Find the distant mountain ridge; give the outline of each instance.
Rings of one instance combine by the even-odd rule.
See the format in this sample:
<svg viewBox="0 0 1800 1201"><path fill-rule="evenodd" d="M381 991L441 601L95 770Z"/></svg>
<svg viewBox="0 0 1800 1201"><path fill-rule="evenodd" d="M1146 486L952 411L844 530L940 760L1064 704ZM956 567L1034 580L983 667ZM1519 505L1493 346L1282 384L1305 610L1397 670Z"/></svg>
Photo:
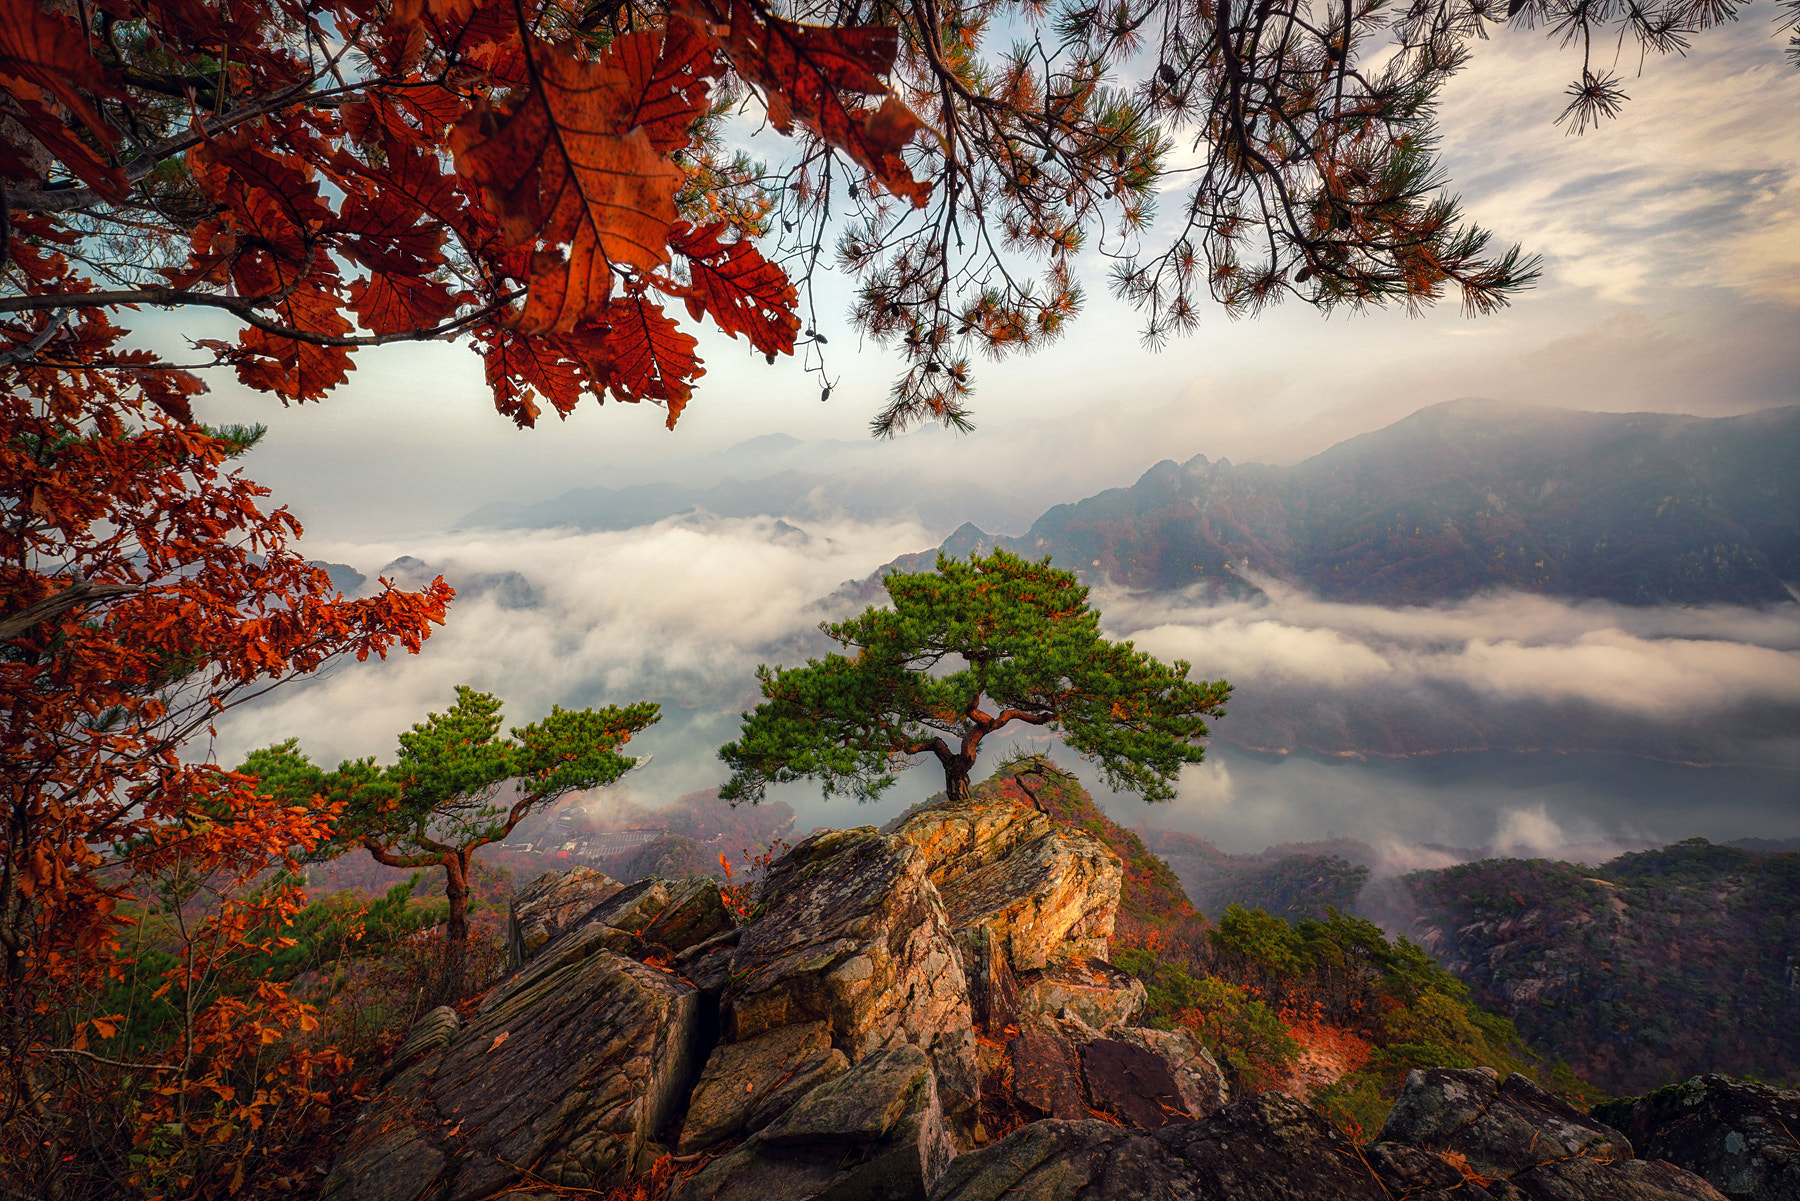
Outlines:
<svg viewBox="0 0 1800 1201"><path fill-rule="evenodd" d="M1647 413L1615 414L1455 400L1427 408L1389 427L1348 440L1294 466L1242 465L1198 456L1181 465L1164 459L1133 484L1047 510L1022 537L993 536L966 524L942 543L942 551L961 556L1000 547L1034 558L1046 555L1088 581L1157 592L1207 584L1230 595L1256 591L1246 576L1267 577L1326 599L1393 605L1456 599L1497 588L1630 604L1770 603L1793 599L1800 576L1800 405L1721 419ZM882 571L928 568L937 551L900 558Z"/></svg>
<svg viewBox="0 0 1800 1201"><path fill-rule="evenodd" d="M1041 509L1047 498L1067 494L1038 492L1035 502L1003 484L955 477L932 465L931 444L950 434L917 431L898 444L801 440L785 434L762 435L693 462L683 479L576 488L539 502L491 502L460 517L450 529L572 529L586 532L630 529L696 510L724 518L779 517L810 521L842 518L875 523L908 517L933 530L946 532L969 520L1004 529L1022 530Z"/></svg>

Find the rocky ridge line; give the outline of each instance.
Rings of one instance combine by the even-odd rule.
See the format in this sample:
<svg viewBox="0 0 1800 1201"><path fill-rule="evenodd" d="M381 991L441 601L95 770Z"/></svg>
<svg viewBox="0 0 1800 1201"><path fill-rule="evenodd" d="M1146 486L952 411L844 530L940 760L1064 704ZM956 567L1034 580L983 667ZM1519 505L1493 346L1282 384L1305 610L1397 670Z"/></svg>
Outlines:
<svg viewBox="0 0 1800 1201"><path fill-rule="evenodd" d="M1714 1201L1722 1195L1696 1174L1634 1157L1630 1141L1515 1076L1502 1082L1489 1070L1415 1072L1377 1140L1359 1148L1312 1111L1280 1093L1232 1097L1215 1062L1185 1034L1132 1025L1144 1006L1143 985L1107 962L1124 867L1101 841L1002 797L927 807L886 833L870 828L814 834L771 865L746 922L735 921L716 882L699 878L621 886L595 871L552 872L513 897L514 971L466 1022L443 1010L423 1018L389 1069L385 1088L350 1131L322 1193L325 1201L462 1201L619 1189L664 1201L974 1201L1124 1197L1307 1201L1355 1198Z"/></svg>

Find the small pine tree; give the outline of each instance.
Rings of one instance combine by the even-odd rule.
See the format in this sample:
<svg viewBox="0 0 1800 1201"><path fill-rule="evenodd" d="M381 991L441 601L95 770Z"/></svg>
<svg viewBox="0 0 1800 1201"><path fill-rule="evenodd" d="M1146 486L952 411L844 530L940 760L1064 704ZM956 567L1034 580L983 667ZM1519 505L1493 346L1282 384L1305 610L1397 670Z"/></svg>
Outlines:
<svg viewBox="0 0 1800 1201"><path fill-rule="evenodd" d="M457 977L468 937L469 881L473 854L481 847L503 840L526 816L574 792L613 783L637 762L616 752L632 736L659 719L659 706L648 702L575 711L554 707L550 716L499 738L501 701L464 685L457 688L457 703L443 714L433 713L400 737L397 761L382 768L371 758L345 762L328 774L310 763L293 740L255 752L238 770L256 778L267 795L302 803L335 803L342 806L335 839L308 858L328 859L360 845L383 865L404 868L442 867L446 871L447 941L452 979Z"/></svg>

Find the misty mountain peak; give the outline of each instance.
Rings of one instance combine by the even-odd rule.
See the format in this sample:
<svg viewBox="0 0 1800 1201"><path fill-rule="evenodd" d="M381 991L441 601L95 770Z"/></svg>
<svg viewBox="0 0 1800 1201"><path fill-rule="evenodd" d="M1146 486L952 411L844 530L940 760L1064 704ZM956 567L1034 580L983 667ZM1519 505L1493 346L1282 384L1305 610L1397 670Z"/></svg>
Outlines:
<svg viewBox="0 0 1800 1201"><path fill-rule="evenodd" d="M1091 582L1159 592L1206 583L1235 595L1246 591L1242 570L1329 599L1408 605L1460 598L1498 589L1635 604L1778 603L1792 598L1787 584L1800 575L1800 406L1720 420L1665 414L1614 414L1464 399L1432 406L1386 428L1350 439L1292 467L1161 460L1132 484L1047 510L1024 537L990 539L958 530L941 549L960 556L979 544L1052 559Z"/></svg>

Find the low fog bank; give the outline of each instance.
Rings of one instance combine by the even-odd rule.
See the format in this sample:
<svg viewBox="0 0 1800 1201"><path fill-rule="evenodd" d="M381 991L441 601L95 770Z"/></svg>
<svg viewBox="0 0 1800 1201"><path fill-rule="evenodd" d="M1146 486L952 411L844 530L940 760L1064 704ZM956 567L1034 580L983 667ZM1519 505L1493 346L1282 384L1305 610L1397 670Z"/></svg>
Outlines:
<svg viewBox="0 0 1800 1201"><path fill-rule="evenodd" d="M1232 853L1256 852L1278 844L1344 838L1366 843L1375 875L1396 874L1488 857L1538 857L1597 864L1623 853L1699 835L1714 840L1800 837L1800 805L1795 772L1763 767L1699 768L1611 754L1539 755L1480 752L1407 760L1333 761L1303 754L1277 758L1220 746L1209 752L1208 763L1186 770L1176 801L1152 808L1130 797L1102 798L1115 820L1188 832Z"/></svg>
<svg viewBox="0 0 1800 1201"><path fill-rule="evenodd" d="M1395 872L1489 852L1588 860L1697 834L1716 839L1800 836L1800 606L1641 609L1510 594L1407 610L1327 603L1265 583L1261 598L1215 603L1198 594L1093 594L1107 631L1163 658L1188 658L1197 677L1229 679L1237 688L1204 764L1184 771L1176 801L1157 807L1107 793L1089 766L1077 768L1117 820L1185 831L1234 853L1339 835L1371 844ZM756 702L758 664L796 664L830 649L817 624L846 615L839 587L932 540L916 523L790 522L691 514L624 531L463 532L400 543L309 543L306 553L373 578L383 570L402 587L442 571L462 594L421 655L336 667L226 716L213 743L194 749L230 766L256 747L294 737L321 764L364 755L392 758L397 733L453 700L453 685L465 682L504 698L509 721L523 725L551 708L658 700L666 716L628 748L653 759L613 788L622 802L654 808L723 780L715 749L736 736L739 713ZM795 784L770 793L796 809L796 829L878 823L943 787L934 765L919 764L877 805L820 796L817 785ZM978 772L989 772L1008 748L1006 739L986 745Z"/></svg>
<svg viewBox="0 0 1800 1201"><path fill-rule="evenodd" d="M1487 595L1460 602L1401 608L1326 602L1258 578L1263 594L1251 600L1218 602L1197 591L1156 594L1096 593L1107 631L1165 659L1187 659L1199 675L1228 678L1237 688L1227 718L1218 724L1217 737L1246 750L1354 757L1405 757L1486 750L1571 752L1606 751L1680 763L1800 769L1800 605L1643 608L1515 593Z"/></svg>

